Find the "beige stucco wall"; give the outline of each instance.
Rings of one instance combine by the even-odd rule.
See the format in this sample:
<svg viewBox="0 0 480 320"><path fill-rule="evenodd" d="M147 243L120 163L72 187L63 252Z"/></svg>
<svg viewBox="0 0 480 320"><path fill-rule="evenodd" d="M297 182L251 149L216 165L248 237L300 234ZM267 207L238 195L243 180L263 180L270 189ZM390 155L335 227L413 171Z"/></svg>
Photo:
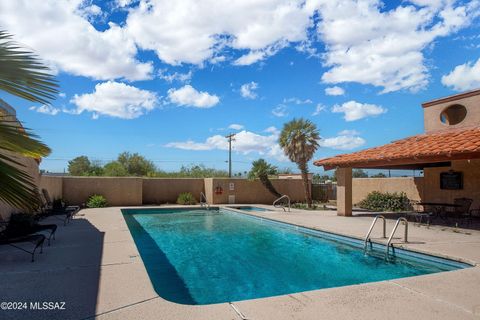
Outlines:
<svg viewBox="0 0 480 320"><path fill-rule="evenodd" d="M352 200L353 204L356 204L365 198L371 191L390 192L390 193L397 192L405 192L408 198L412 200L421 200L423 196L423 190L424 178L420 177L397 177L395 178L354 178L353 181Z"/></svg>
<svg viewBox="0 0 480 320"><path fill-rule="evenodd" d="M452 167L442 168L427 168L424 170L425 184L425 201L432 202L446 202L453 203L454 198L465 197L470 198L474 200L473 207L476 208L480 207L480 160L472 160L468 161L452 161ZM458 171L463 172L463 182L464 186L463 190L440 190L440 173L451 169Z"/></svg>
<svg viewBox="0 0 480 320"><path fill-rule="evenodd" d="M163 178L143 178L143 204L153 204L172 203L176 203L179 194L185 192L189 192L193 194L195 198L199 201L200 192L204 192L204 179L201 178L197 179L181 178L177 179Z"/></svg>
<svg viewBox="0 0 480 320"><path fill-rule="evenodd" d="M47 176L42 175L40 178L39 192L42 189L46 189L48 192L51 198L51 200L59 199L63 198L63 178L61 177Z"/></svg>
<svg viewBox="0 0 480 320"><path fill-rule="evenodd" d="M69 204L84 204L91 194L99 194L105 196L110 206L151 204L174 203L181 192L190 192L199 200L200 192L204 192L209 203L215 204L228 203L228 195L235 195L235 203L257 203L270 204L276 199L264 187L259 181L251 181L243 179L218 179L214 178L194 179L131 178L103 177L43 177L42 186L48 190L53 198L62 198ZM273 184L280 193L289 195L292 201L304 201L304 192L302 180L283 179L285 180L272 180ZM214 190L219 185L223 190L223 195L215 195ZM234 191L229 190L229 182L234 183ZM62 194L58 193L60 184L62 188Z"/></svg>
<svg viewBox="0 0 480 320"><path fill-rule="evenodd" d="M430 132L442 130L450 128L459 128L471 126L478 126L480 122L480 95L476 95L470 97L462 98L454 101L446 102L441 103L426 107L424 107L424 122L425 132ZM467 110L467 114L464 120L460 123L456 125L449 125L443 124L440 120L440 113L448 107L456 104L460 104L464 106Z"/></svg>
<svg viewBox="0 0 480 320"><path fill-rule="evenodd" d="M272 204L276 197L269 192L258 180L252 181L241 179L231 179L226 178L222 179L205 179L205 189L208 201L214 204L229 203L229 195L235 195L235 203L239 203L252 204L256 203L261 204ZM292 179L271 179L272 183L279 193L288 195L291 199L291 201L304 201L305 199L304 189L302 180ZM223 191L222 195L217 195L214 191L216 187L221 187ZM234 183L234 190L230 190L230 183Z"/></svg>
<svg viewBox="0 0 480 320"><path fill-rule="evenodd" d="M130 177L63 177L63 199L69 204L80 204L85 203L90 195L95 194L103 195L111 206L130 205L142 205L142 189L143 183L142 178Z"/></svg>

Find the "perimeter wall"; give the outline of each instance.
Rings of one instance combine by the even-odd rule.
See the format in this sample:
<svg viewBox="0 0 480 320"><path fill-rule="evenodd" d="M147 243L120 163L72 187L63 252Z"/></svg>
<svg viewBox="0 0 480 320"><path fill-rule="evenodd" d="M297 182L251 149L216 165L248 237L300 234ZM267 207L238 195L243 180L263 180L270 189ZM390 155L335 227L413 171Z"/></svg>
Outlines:
<svg viewBox="0 0 480 320"><path fill-rule="evenodd" d="M96 194L103 195L111 206L137 206L141 205L170 204L176 203L177 198L180 193L189 192L199 201L201 191L206 195L208 202L213 204L234 203L249 203L272 204L275 199L273 195L269 193L259 181L252 181L244 179L212 178L200 178L196 179L184 178L148 178L126 177L63 177L41 176L40 187L48 190L52 199L61 198L69 204L83 205L90 195ZM272 183L281 194L286 194L294 201L304 201L304 189L302 180L290 179L271 179Z"/></svg>

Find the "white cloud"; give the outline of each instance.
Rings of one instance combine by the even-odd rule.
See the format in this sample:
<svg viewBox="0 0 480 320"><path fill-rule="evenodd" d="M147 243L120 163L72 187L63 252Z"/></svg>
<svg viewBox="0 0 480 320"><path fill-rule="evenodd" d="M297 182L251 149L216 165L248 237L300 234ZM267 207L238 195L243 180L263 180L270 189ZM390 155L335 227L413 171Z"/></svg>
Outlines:
<svg viewBox="0 0 480 320"><path fill-rule="evenodd" d="M244 128L244 126L239 124L232 124L228 126L229 129L238 130L240 130Z"/></svg>
<svg viewBox="0 0 480 320"><path fill-rule="evenodd" d="M0 20L3 28L14 34L16 40L32 48L55 70L61 70L76 75L84 76L99 80L106 80L120 78L131 80L142 80L151 78L154 65L150 62L141 62L136 59L137 48L132 38L126 33L125 29L113 23L109 23L105 31L98 31L88 20L81 11L84 1L78 0L63 1L51 0L34 1L28 0L6 0L0 2ZM95 13L99 9L90 8L91 12Z"/></svg>
<svg viewBox="0 0 480 320"><path fill-rule="evenodd" d="M352 100L342 104L343 105L336 105L332 108L332 112L337 113L344 113L344 119L347 121L355 121L364 118L372 116L377 116L388 111L384 108L373 104L361 103Z"/></svg>
<svg viewBox="0 0 480 320"><path fill-rule="evenodd" d="M154 109L158 102L156 94L150 91L144 90L122 83L111 81L97 84L93 93L87 94L75 95L70 102L76 105L76 109L72 112L79 114L85 111L93 113L93 119L98 118L99 115L104 115L126 119L131 119L136 118Z"/></svg>
<svg viewBox="0 0 480 320"><path fill-rule="evenodd" d="M334 87L327 87L325 90L325 94L331 96L340 96L345 94L345 90L343 88L336 86L332 86Z"/></svg>
<svg viewBox="0 0 480 320"><path fill-rule="evenodd" d="M376 0L353 1L355 0L336 1L320 0L319 11L321 22L318 26L318 31L326 47L324 64L330 69L322 75L322 81L326 83L332 83L355 82L377 86L383 88L382 93L405 89L414 91L424 88L428 82L428 72L422 50L431 45L436 38L449 35L470 24L473 18L479 14L478 1L473 1L466 4L456 6L456 1L415 1L423 6L419 8L405 3L393 9L386 9L383 2Z"/></svg>
<svg viewBox="0 0 480 320"><path fill-rule="evenodd" d="M285 98L283 101L283 103L288 104L294 104L298 105L305 104L312 104L313 102L313 101L309 99L305 99L303 100L296 97L292 97L294 98Z"/></svg>
<svg viewBox="0 0 480 320"><path fill-rule="evenodd" d="M450 73L442 77L442 83L446 86L452 87L455 91L464 91L469 90L480 87L480 58L475 63L471 62L456 66Z"/></svg>
<svg viewBox="0 0 480 320"><path fill-rule="evenodd" d="M214 106L219 103L220 100L218 96L209 94L208 92L198 91L190 85L186 85L178 89L172 89L174 88L168 90L168 97L170 102L182 106L187 106L201 108L209 108Z"/></svg>
<svg viewBox="0 0 480 320"><path fill-rule="evenodd" d="M242 97L249 99L256 99L257 97L257 93L255 92L258 88L258 83L251 81L253 82L243 84L240 88L240 92Z"/></svg>
<svg viewBox="0 0 480 320"><path fill-rule="evenodd" d="M364 139L358 136L358 132L354 130L344 130L339 132L338 136L334 137L321 139L319 143L321 147L324 147L339 150L349 150L357 148L365 144L366 142Z"/></svg>
<svg viewBox="0 0 480 320"><path fill-rule="evenodd" d="M130 9L126 24L128 32L142 49L154 50L163 62L174 65L188 63L200 65L214 57L225 47L248 52L233 63L239 65L248 65L264 59L275 52L280 48L291 42L299 42L307 39L306 31L311 25L312 6L306 6L303 0L283 1L279 0L257 1L245 1L241 0L225 1L208 0L204 1L188 0L178 1L161 0L141 1L137 7Z"/></svg>
<svg viewBox="0 0 480 320"><path fill-rule="evenodd" d="M351 130L345 129L347 130L343 130L338 133L340 135L345 135L356 136L360 134L357 130Z"/></svg>
<svg viewBox="0 0 480 320"><path fill-rule="evenodd" d="M272 132L268 135L263 135L248 131L242 130L235 135L235 140L232 145L232 149L237 152L244 154L256 153L260 155L273 158L282 161L286 161L287 159L278 144L278 139L279 131ZM215 135L210 137L209 137L203 142L195 142L191 140L188 140L184 142L172 142L165 145L167 147L188 150L200 151L217 150L228 150L228 143L226 138L221 135Z"/></svg>
<svg viewBox="0 0 480 320"><path fill-rule="evenodd" d="M281 104L277 106L271 111L274 116L279 117L284 117L288 115L288 111L286 106L282 104Z"/></svg>
<svg viewBox="0 0 480 320"><path fill-rule="evenodd" d="M316 116L320 114L322 111L326 110L326 107L323 105L319 103L316 106L315 110L312 114L312 116Z"/></svg>
<svg viewBox="0 0 480 320"><path fill-rule="evenodd" d="M271 126L267 128L263 131L266 132L274 134L277 134L277 136L280 132L275 126Z"/></svg>
<svg viewBox="0 0 480 320"><path fill-rule="evenodd" d="M54 115L58 114L61 110L50 105L44 105L46 104L39 106L33 106L28 109L41 113L50 115Z"/></svg>
<svg viewBox="0 0 480 320"><path fill-rule="evenodd" d="M158 71L158 77L170 83L171 83L175 81L183 83L189 83L192 77L194 75L190 69L188 73L178 73L180 72L169 73L164 69L162 69Z"/></svg>

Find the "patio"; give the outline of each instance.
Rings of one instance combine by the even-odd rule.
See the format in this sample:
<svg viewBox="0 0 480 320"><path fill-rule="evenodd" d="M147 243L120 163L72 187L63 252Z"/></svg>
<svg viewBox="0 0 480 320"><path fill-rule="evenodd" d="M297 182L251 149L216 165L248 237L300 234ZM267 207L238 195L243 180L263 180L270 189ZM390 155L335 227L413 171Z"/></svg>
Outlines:
<svg viewBox="0 0 480 320"><path fill-rule="evenodd" d="M65 310L47 311L16 311L2 312L2 319L22 319L34 315L40 319L65 318L72 319L111 319L126 318L149 319L281 319L374 319L378 318L401 319L476 319L480 314L480 270L478 266L458 271L329 289L319 290L269 298L202 306L179 305L162 299L153 289L140 256L120 211L120 206L101 209L85 209L68 226L59 228L56 240L39 255L35 263L31 263L25 254L5 247L1 248L0 267L3 277L0 293L5 301L66 301ZM394 246L403 246L418 251L456 259L475 264L480 263L480 232L435 227L427 228L410 226L409 244L402 244L398 238ZM348 218L337 216L334 211L313 211L293 210L290 214L282 211L256 212L252 214L312 228L360 238L364 237L372 219L359 212ZM374 241L385 241L378 238L381 230L379 226L373 233ZM387 221L387 230L391 230L394 221Z"/></svg>

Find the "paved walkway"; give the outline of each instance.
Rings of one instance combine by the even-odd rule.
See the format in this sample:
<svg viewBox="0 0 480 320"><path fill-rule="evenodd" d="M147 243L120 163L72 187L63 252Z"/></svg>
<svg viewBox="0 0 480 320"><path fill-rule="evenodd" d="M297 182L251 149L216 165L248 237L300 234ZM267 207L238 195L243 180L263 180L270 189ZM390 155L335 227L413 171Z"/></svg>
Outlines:
<svg viewBox="0 0 480 320"><path fill-rule="evenodd" d="M480 267L437 274L307 292L276 297L203 306L193 306L176 304L160 298L153 289L141 259L119 208L81 210L81 215L67 226L59 226L56 240L39 255L35 263L31 263L27 254L0 245L0 296L2 301L23 302L65 302L65 310L32 310L0 311L0 319L235 319L370 319L480 319ZM411 227L408 247L417 250L455 258L475 264L480 263L480 232L437 228ZM371 217L337 217L333 211L296 211L291 213L275 212L264 212L255 214L300 225L362 238L371 223ZM387 230L391 230L394 221L388 221ZM374 237L379 236L381 227L374 231Z"/></svg>

